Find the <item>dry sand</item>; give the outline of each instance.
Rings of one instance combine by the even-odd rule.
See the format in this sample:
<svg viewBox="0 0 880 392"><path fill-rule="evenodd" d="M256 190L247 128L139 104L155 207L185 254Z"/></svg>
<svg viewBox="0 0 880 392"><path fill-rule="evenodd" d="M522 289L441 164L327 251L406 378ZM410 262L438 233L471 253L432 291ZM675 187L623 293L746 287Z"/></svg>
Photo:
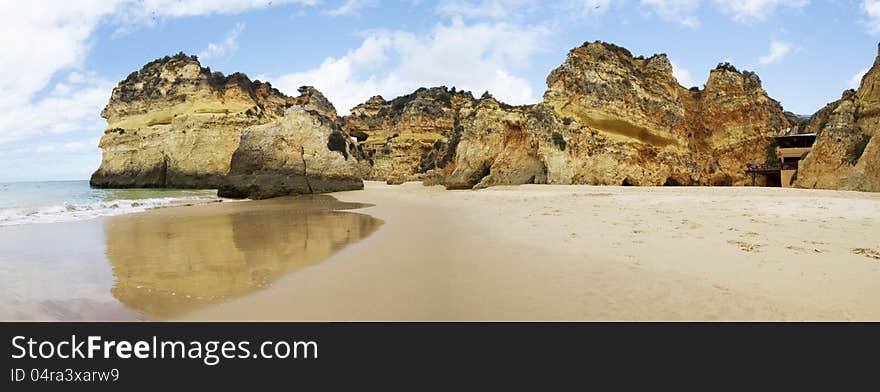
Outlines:
<svg viewBox="0 0 880 392"><path fill-rule="evenodd" d="M764 188L639 188L536 185L492 188L479 191L451 191L414 184L395 186L367 182L366 190L332 194L343 201L375 204L361 211L386 222L374 234L317 263L282 276L266 289L189 313L188 320L569 320L880 320L880 194Z"/></svg>

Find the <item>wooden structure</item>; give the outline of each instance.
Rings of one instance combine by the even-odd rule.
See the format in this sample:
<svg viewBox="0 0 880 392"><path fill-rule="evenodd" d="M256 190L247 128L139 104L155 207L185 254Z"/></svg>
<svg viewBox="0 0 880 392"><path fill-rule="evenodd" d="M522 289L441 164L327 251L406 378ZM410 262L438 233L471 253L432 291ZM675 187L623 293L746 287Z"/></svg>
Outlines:
<svg viewBox="0 0 880 392"><path fill-rule="evenodd" d="M804 158L810 151L816 139L816 133L804 134L776 137L776 145L775 153L779 163L761 165L755 164L748 164L746 172L752 175L752 186L756 185L756 176L761 175L765 176L768 186L775 186L778 180L778 186L786 188L792 186L798 169L800 160Z"/></svg>

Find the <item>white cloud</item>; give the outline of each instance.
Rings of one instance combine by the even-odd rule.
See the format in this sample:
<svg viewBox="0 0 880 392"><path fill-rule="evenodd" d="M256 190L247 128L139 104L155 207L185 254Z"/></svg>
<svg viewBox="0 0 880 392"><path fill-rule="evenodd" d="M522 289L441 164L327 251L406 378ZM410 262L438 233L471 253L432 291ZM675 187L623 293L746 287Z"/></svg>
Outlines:
<svg viewBox="0 0 880 392"><path fill-rule="evenodd" d="M100 132L105 126L104 120L98 115L110 96L114 83L93 74L85 75L78 72L72 72L67 75L66 79L55 84L49 93L40 99L33 102L22 103L6 108L0 115L0 144L39 135L67 133L83 130Z"/></svg>
<svg viewBox="0 0 880 392"><path fill-rule="evenodd" d="M880 0L863 0L862 5L863 10L867 15L869 19L865 22L869 32L873 34L880 33Z"/></svg>
<svg viewBox="0 0 880 392"><path fill-rule="evenodd" d="M80 131L98 131L104 128L97 114L109 97L113 84L82 69L83 62L89 51L92 33L104 22L114 26L139 26L153 24L162 19L221 13L228 14L285 3L315 4L316 0L78 0L55 1L34 0L4 7L4 21L0 26L0 45L3 49L0 59L0 113L0 144L48 133Z"/></svg>
<svg viewBox="0 0 880 392"><path fill-rule="evenodd" d="M862 79L868 72L872 67L868 67L862 70L861 70L855 74L851 77L848 83L848 88L857 89L860 87Z"/></svg>
<svg viewBox="0 0 880 392"><path fill-rule="evenodd" d="M373 0L346 0L343 4L327 12L331 16L357 15L364 9L376 6L377 2Z"/></svg>
<svg viewBox="0 0 880 392"><path fill-rule="evenodd" d="M163 16L174 17L180 17L215 14L232 14L254 9L265 8L273 5L292 4L315 5L318 0L116 0L119 2L126 3L132 13L156 13Z"/></svg>
<svg viewBox="0 0 880 392"><path fill-rule="evenodd" d="M226 35L223 41L219 43L210 43L203 51L199 52L197 56L203 60L215 58L221 58L230 55L238 49L238 43L237 41L238 37L244 29L244 23L237 23Z"/></svg>
<svg viewBox="0 0 880 392"><path fill-rule="evenodd" d="M52 77L59 69L80 66L88 50L87 40L102 17L113 11L115 6L109 2L96 0L91 1L37 2L18 3L14 6L5 7L4 23L0 24L0 36L2 40L3 54L0 58L0 92L0 116L5 116L7 111L12 110L21 105L26 105L36 93L47 85Z"/></svg>
<svg viewBox="0 0 880 392"><path fill-rule="evenodd" d="M389 99L411 92L419 87L444 85L472 91L477 95L488 90L499 99L514 104L534 103L537 99L531 85L526 79L515 75L513 70L526 65L532 55L541 50L541 39L548 33L545 28L538 26L522 26L505 23L489 23L467 24L455 17L449 24L437 24L428 34L420 35L399 31L379 31L369 33L359 47L338 58L327 58L318 68L267 79L286 92L295 91L300 85L313 85L331 99L339 112L344 113L374 95L380 94Z"/></svg>
<svg viewBox="0 0 880 392"><path fill-rule="evenodd" d="M765 65L777 63L781 62L785 57L792 53L793 47L791 43L786 42L777 40L772 40L770 47L770 52L766 55L762 56L758 59L760 63Z"/></svg>
<svg viewBox="0 0 880 392"><path fill-rule="evenodd" d="M807 6L810 0L714 0L720 9L730 15L734 21L742 23L747 23L766 20L769 16L773 14L777 8L785 7L798 9Z"/></svg>
<svg viewBox="0 0 880 392"><path fill-rule="evenodd" d="M56 143L46 143L37 145L33 151L39 153L74 153L87 152L97 150L97 146L100 138L87 138L87 139Z"/></svg>
<svg viewBox="0 0 880 392"><path fill-rule="evenodd" d="M678 81L682 86L690 88L691 87L698 86L698 83L695 82L690 71L686 69L681 67L675 62L671 62L673 69L673 75Z"/></svg>
<svg viewBox="0 0 880 392"><path fill-rule="evenodd" d="M699 26L699 21L696 12L700 4L700 0L641 0L641 5L651 8L657 15L666 20L681 24L681 25L694 28Z"/></svg>

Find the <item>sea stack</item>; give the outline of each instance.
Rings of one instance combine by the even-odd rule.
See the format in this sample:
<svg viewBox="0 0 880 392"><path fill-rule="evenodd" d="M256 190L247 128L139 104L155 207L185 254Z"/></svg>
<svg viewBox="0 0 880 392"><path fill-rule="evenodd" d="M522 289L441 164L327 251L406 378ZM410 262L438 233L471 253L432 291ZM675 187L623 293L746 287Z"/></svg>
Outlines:
<svg viewBox="0 0 880 392"><path fill-rule="evenodd" d="M267 83L253 82L244 74L236 73L226 76L201 66L197 58L180 53L174 56L162 58L149 63L131 74L114 88L110 100L100 115L109 121L100 143L103 154L101 165L92 176L90 182L93 186L119 188L136 187L184 188L217 188L229 171L232 155L238 147L242 129L252 125L263 124L281 116L295 102Z"/></svg>

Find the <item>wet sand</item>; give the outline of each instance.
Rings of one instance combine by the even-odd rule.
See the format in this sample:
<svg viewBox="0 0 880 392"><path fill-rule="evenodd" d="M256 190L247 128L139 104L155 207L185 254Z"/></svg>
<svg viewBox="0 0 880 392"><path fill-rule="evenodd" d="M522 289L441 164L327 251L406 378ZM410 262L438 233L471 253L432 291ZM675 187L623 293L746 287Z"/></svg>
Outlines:
<svg viewBox="0 0 880 392"><path fill-rule="evenodd" d="M368 182L365 191L334 193L339 200L375 204L361 211L387 222L375 234L308 268L284 276L267 289L187 314L187 320L659 320L880 320L880 194L764 188L658 188L543 186L498 187L479 191L452 191L412 184L393 186Z"/></svg>
<svg viewBox="0 0 880 392"><path fill-rule="evenodd" d="M167 320L183 315L192 310L260 290L284 274L320 262L338 250L371 234L383 223L369 216L340 210L360 208L361 204L340 202L328 196L307 196L254 202L240 202L157 209L143 213L61 224L46 224L0 227L0 267L4 302L0 306L0 320Z"/></svg>
<svg viewBox="0 0 880 392"><path fill-rule="evenodd" d="M0 228L0 275L3 281L0 319L296 320L319 321L400 320L563 320L880 320L880 194L761 188L652 188L531 185L456 192L412 183L396 187L368 181L365 190L332 194L341 202L373 204L358 210L334 211L363 205L338 203L323 195L306 202L301 198L172 208L138 214L83 222Z"/></svg>

